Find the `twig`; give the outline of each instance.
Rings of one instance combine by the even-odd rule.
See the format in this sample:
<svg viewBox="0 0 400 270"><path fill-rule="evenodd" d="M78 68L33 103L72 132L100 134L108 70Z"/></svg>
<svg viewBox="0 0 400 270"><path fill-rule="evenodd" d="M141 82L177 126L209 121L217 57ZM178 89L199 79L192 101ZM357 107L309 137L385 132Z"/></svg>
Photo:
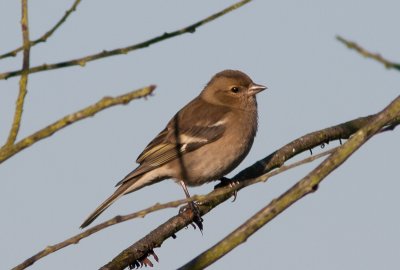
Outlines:
<svg viewBox="0 0 400 270"><path fill-rule="evenodd" d="M364 57L373 59L383 64L386 68L390 69L393 68L399 70L400 70L400 63L396 63L388 60L384 58L378 53L372 53L363 48L356 43L351 41L349 41L340 36L336 36L337 40L338 40L347 46L348 48L356 50L359 54L363 55Z"/></svg>
<svg viewBox="0 0 400 270"><path fill-rule="evenodd" d="M197 28L214 20L244 5L252 1L253 0L243 0L226 8L223 10L210 16L191 25L175 31L173 32L166 32L159 36L155 37L143 42L126 47L112 50L109 51L105 50L101 52L95 54L72 60L51 64L43 64L39 66L33 67L29 69L29 73L34 73L43 71L48 70L52 70L67 67L79 65L80 66L85 66L87 62L89 62L111 56L115 55L126 54L132 51L148 47L153 44L187 33L194 33ZM9 72L0 73L0 79L7 79L14 76L21 74L22 70L17 70Z"/></svg>
<svg viewBox="0 0 400 270"><path fill-rule="evenodd" d="M327 142L339 139L346 139L370 122L376 115L366 116L339 125L308 134L286 145L265 158L257 162L233 177L233 180L240 180L239 187L248 181L252 181L261 175L281 166L286 161L296 155ZM164 241L170 237L174 237L176 232L189 225L193 221L193 216L190 211L185 212L173 217L136 242L116 256L112 261L105 265L102 269L122 269L127 266L133 265L144 256L151 253L153 249L160 246ZM201 215L205 215L214 208L231 197L232 193L224 193L217 197L209 196L213 198L203 202L199 207ZM397 117L389 124L393 126L400 124L400 117ZM217 189L210 193L221 192Z"/></svg>
<svg viewBox="0 0 400 270"><path fill-rule="evenodd" d="M47 247L23 262L17 266L12 269L14 270L19 270L24 269L46 256L70 245L76 244L81 240L110 226L136 218L140 217L142 218L151 213L168 208L174 208L192 201L196 201L200 202L209 200L222 194L229 194L239 187L236 186L218 190L221 192L216 192L201 196L195 195L188 199L177 200L161 204L159 203L145 209L126 215L117 216L99 224L65 240L56 244ZM334 148L313 156L308 157L300 161L294 163L287 166L283 166L269 173L263 175L246 184L246 186L254 184L258 182L265 181L272 176L276 175L290 169L313 161L324 156L331 154L336 148Z"/></svg>
<svg viewBox="0 0 400 270"><path fill-rule="evenodd" d="M335 147L333 148L325 151L308 157L302 160L292 163L288 165L283 165L276 169L272 171L263 174L255 178L247 180L248 181L241 181L243 186L244 187L260 182L265 182L271 177L288 170L314 161L320 158L331 154L336 151L339 147ZM238 185L238 189L235 185L233 190L238 190L239 186Z"/></svg>
<svg viewBox="0 0 400 270"><path fill-rule="evenodd" d="M26 268L33 264L37 261L48 255L57 251L70 245L79 243L79 241L97 232L115 224L131 219L139 217L143 217L149 213L158 210L172 207L176 207L185 203L187 203L187 199L181 200L162 204L156 204L148 208L128 215L122 216L117 216L109 220L99 224L82 232L63 241L53 245L47 247L31 257L12 269L13 270L21 270Z"/></svg>
<svg viewBox="0 0 400 270"><path fill-rule="evenodd" d="M180 270L192 269L190 270L203 269L211 264L226 254L239 245L243 243L254 233L294 203L309 194L317 190L319 183L328 175L342 164L357 150L368 140L400 114L400 95L367 125L355 133L347 142L340 147L329 157L321 163L321 164L282 195L278 198L274 200L226 237L218 243L195 258L180 268Z"/></svg>
<svg viewBox="0 0 400 270"><path fill-rule="evenodd" d="M262 172L255 178L240 181L240 183L232 188L230 187L219 188L204 196L195 195L188 199L174 201L162 204L156 204L146 209L127 215L114 217L64 241L48 247L44 249L14 268L15 269L24 269L44 257L56 251L72 244L78 243L82 239L110 226L118 223L138 217L142 217L157 210L174 207L187 203L189 201L196 201L203 202L201 206L202 214L205 214L218 205L231 197L232 192L236 189L240 189L256 182L265 181L270 177L293 167L298 166L306 162L310 162L325 155L329 154L337 148L332 149L317 155L312 156L300 161L287 166L280 166L287 160L295 155L308 150L308 148L321 145L321 143L341 137L345 139L347 138L358 129L370 121L375 116L369 116L360 118L332 127L306 135L288 144L267 157L244 170L233 178L244 179L243 172L247 172L248 175L252 175L252 169L258 172ZM137 248L141 244L146 243L145 240L150 240L151 245L146 245L141 253L132 253L132 246L125 251L125 261L132 262L146 254L152 249L161 245L164 240L192 222L192 217L185 212L183 215L179 215L172 218L144 238L133 245ZM393 126L400 123L400 119L398 118L390 124ZM157 242L152 236L157 235L158 232L162 232ZM118 258L120 263L124 264L120 255L112 262L113 264ZM263 170L260 170L260 165L266 163L268 164L262 165ZM170 234L167 238L166 233ZM272 169L280 167L274 170Z"/></svg>
<svg viewBox="0 0 400 270"><path fill-rule="evenodd" d="M115 97L105 97L96 103L89 106L79 111L66 116L53 123L48 126L21 140L15 144L11 145L7 145L0 148L0 164L17 153L37 142L41 140L50 136L61 129L78 121L95 115L98 112L115 105L127 104L131 101L139 98L146 97L151 94L154 90L156 86L151 84L150 86L146 87Z"/></svg>
<svg viewBox="0 0 400 270"><path fill-rule="evenodd" d="M71 8L65 12L64 16L48 31L36 40L30 42L30 46L32 47L39 43L46 42L49 37L64 23L71 13L75 11L81 0L76 0L73 4ZM9 57L14 57L18 54L17 53L23 50L23 47L19 47L9 52L0 55L0 59L6 58Z"/></svg>
<svg viewBox="0 0 400 270"><path fill-rule="evenodd" d="M28 9L27 0L22 0L21 3L22 16L21 17L21 25L23 40L23 56L22 73L19 84L19 92L16 104L13 121L8 138L5 145L9 146L13 144L15 141L19 131L23 111L23 107L27 90L28 77L29 73L30 53L29 29L28 14Z"/></svg>
<svg viewBox="0 0 400 270"><path fill-rule="evenodd" d="M226 187L217 189L204 196L195 195L188 199L174 201L162 204L156 204L150 207L128 215L117 216L84 231L68 239L44 249L14 268L15 269L23 269L31 265L38 260L56 251L72 244L76 244L82 239L110 226L115 224L139 217L143 217L155 211L167 208L177 207L190 201L195 201L202 202L201 208L204 215L218 205L231 197L234 190L239 190L247 186L258 182L265 181L270 177L299 165L309 162L326 155L330 154L337 149L337 147L322 153L311 156L305 159L286 166L281 166L286 160L302 152L306 151L311 147L318 146L330 139L347 138L358 129L370 121L375 116L373 115L352 120L345 123L306 135L288 144L262 160L257 162L234 177L238 179L238 175L243 180L232 188L228 186ZM171 235L180 230L179 227L171 227L172 224L177 224L177 220L183 222L182 227L184 227L191 223L191 217L186 215L172 217L170 221L163 224L168 230L172 232ZM259 165L264 163L269 160L265 166L262 166L261 174L254 178L245 179L243 174L245 171L247 175L254 175L253 170L260 172ZM159 247L166 238L165 235L166 232L161 230L163 239L149 248ZM400 117L397 117L391 124L393 127L400 124ZM142 255L136 254L129 259L134 260L149 251L145 248ZM155 240L150 238L153 242Z"/></svg>

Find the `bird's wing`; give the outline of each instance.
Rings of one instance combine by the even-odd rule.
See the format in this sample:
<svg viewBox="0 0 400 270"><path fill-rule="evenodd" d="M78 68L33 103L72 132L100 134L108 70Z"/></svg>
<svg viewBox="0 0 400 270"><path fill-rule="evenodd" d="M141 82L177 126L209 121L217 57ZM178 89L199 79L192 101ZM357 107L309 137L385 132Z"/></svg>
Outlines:
<svg viewBox="0 0 400 270"><path fill-rule="evenodd" d="M203 146L219 139L223 134L225 130L225 118L228 110L219 106L208 104L198 99L191 102L173 117L165 129L158 134L147 146L137 159L137 163L141 163L139 167L129 174L116 185L119 185L137 176L171 161L188 152L193 151ZM206 110L200 109L204 106L208 106ZM189 106L190 110L187 109Z"/></svg>

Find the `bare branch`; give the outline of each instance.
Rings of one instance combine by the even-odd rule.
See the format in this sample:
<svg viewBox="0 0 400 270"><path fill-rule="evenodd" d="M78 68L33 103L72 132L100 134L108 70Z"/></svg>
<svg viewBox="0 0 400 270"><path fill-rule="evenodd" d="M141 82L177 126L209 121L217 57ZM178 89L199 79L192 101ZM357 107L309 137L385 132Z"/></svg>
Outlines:
<svg viewBox="0 0 400 270"><path fill-rule="evenodd" d="M168 208L175 208L191 201L196 201L200 202L212 199L214 197L220 196L222 193L229 194L233 192L238 187L229 187L225 189L220 189L221 192L216 192L201 196L195 195L188 199L177 200L161 204L159 203L145 209L127 215L117 216L99 224L65 240L56 244L47 247L23 262L12 269L15 270L21 270L28 267L44 257L61 249L73 244L77 244L81 240L110 226L129 220L134 219L139 217L142 218L151 213ZM246 186L257 183L258 182L265 181L272 176L276 175L285 171L304 164L309 163L317 159L332 153L336 148L328 150L319 154L311 156L287 166L283 166L269 173L263 175L253 181L248 183Z"/></svg>
<svg viewBox="0 0 400 270"><path fill-rule="evenodd" d="M180 270L192 269L190 270L203 269L216 261L239 245L243 243L258 230L293 204L305 196L317 190L318 186L322 181L328 175L342 164L356 151L366 142L400 114L400 95L388 106L384 110L374 117L372 121L354 134L349 140L311 172L278 198L274 200L231 233L218 243L195 258L180 268Z"/></svg>
<svg viewBox="0 0 400 270"><path fill-rule="evenodd" d="M22 73L19 84L19 93L17 98L13 121L8 138L5 145L8 146L12 145L15 141L19 131L23 111L23 107L27 90L28 77L29 73L30 57L30 51L29 30L28 13L28 9L27 0L22 0L21 3L22 14L21 19L21 25L23 40L23 56Z"/></svg>
<svg viewBox="0 0 400 270"><path fill-rule="evenodd" d="M51 64L43 64L39 66L33 67L29 69L29 73L34 73L43 71L47 70L51 70L78 65L83 67L88 62L116 55L126 54L132 51L148 47L153 44L187 33L194 33L198 27L200 27L242 6L252 1L253 0L244 0L225 8L225 9L210 16L193 24L178 30L171 32L166 32L159 36L155 37L143 42L126 47L122 48L115 49L110 51L104 50L101 52L95 54L72 60ZM9 72L0 73L0 79L7 79L21 74L22 70L18 70Z"/></svg>
<svg viewBox="0 0 400 270"><path fill-rule="evenodd" d="M347 46L348 48L356 50L359 54L363 55L364 57L373 59L383 64L386 68L391 69L391 68L395 69L400 70L400 63L396 63L388 60L384 58L378 53L372 53L358 45L357 43L350 41L347 40L340 36L335 37L341 42Z"/></svg>
<svg viewBox="0 0 400 270"><path fill-rule="evenodd" d="M15 144L11 145L6 145L0 148L0 164L17 153L37 142L41 140L50 136L63 128L83 119L93 116L97 113L105 109L116 105L127 104L132 100L140 98L149 96L154 90L156 86L152 85L115 97L105 97L96 103L89 106L79 111L66 116L53 123L48 126L21 140Z"/></svg>
<svg viewBox="0 0 400 270"><path fill-rule="evenodd" d="M17 266L12 269L14 270L19 270L24 269L35 263L37 261L46 256L70 245L79 243L80 240L108 227L121 222L139 217L143 217L149 213L162 209L174 207L187 203L188 199L170 202L163 204L156 204L148 208L128 215L122 216L117 216L109 220L99 224L80 233L54 245L48 246L33 256L29 258Z"/></svg>
<svg viewBox="0 0 400 270"><path fill-rule="evenodd" d="M65 22L71 13L75 11L81 0L75 0L75 1L70 9L66 11L63 17L48 31L36 40L30 42L30 46L32 47L39 43L46 42L49 37ZM9 57L15 57L18 53L19 52L23 50L23 47L19 47L9 52L0 55L0 59L1 59Z"/></svg>
<svg viewBox="0 0 400 270"><path fill-rule="evenodd" d="M178 200L162 204L158 203L150 207L131 214L115 217L54 245L48 246L13 269L24 269L44 257L56 251L72 244L76 244L82 239L87 237L99 231L115 224L139 217L143 217L150 213L163 209L177 207L190 201L196 201L201 202L201 214L204 215L221 203L230 198L234 190L239 190L252 184L264 181L277 174L292 168L312 161L323 156L331 154L337 147L286 166L281 165L286 161L296 155L315 147L333 140L342 139L346 139L363 126L370 122L376 115L372 115L350 121L319 131L308 134L286 145L262 160L257 162L234 177L234 179L241 180L239 184L232 187L219 188L206 195L201 196L197 195L191 197L190 199ZM193 216L189 212L185 212L180 215L175 216L117 256L114 260L105 266L104 269L123 269L117 267L120 266L131 264L142 257L148 255L155 247L159 247L170 236L174 237L176 232L189 225L192 221ZM393 128L400 123L400 116L397 116L388 126ZM157 234L160 239L156 239Z"/></svg>

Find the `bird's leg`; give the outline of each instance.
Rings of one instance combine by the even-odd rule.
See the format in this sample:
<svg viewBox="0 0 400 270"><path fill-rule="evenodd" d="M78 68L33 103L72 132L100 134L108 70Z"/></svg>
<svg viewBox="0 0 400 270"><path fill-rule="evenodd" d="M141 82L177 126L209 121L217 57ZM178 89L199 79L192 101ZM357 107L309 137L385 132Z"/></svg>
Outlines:
<svg viewBox="0 0 400 270"><path fill-rule="evenodd" d="M203 229L203 223L202 225L203 220L200 214L200 211L198 205L193 201L189 202L188 203L188 207L192 210L194 215L193 222L197 225L201 232ZM185 181L180 181L180 185L181 185L185 193L187 199L191 198L190 197L190 195L186 185L184 182ZM187 207L184 207L180 209L180 213L181 212L185 211Z"/></svg>
<svg viewBox="0 0 400 270"><path fill-rule="evenodd" d="M190 198L190 195L186 185L184 182L185 181L180 181L180 185L181 185L185 193L186 197L186 198Z"/></svg>
<svg viewBox="0 0 400 270"><path fill-rule="evenodd" d="M214 189L223 187L228 186L232 188L239 184L239 181L230 179L226 177L222 177L222 178L218 180L222 181L214 187ZM234 197L232 202L234 202L235 201L237 197L238 191L236 188L233 192L233 197Z"/></svg>

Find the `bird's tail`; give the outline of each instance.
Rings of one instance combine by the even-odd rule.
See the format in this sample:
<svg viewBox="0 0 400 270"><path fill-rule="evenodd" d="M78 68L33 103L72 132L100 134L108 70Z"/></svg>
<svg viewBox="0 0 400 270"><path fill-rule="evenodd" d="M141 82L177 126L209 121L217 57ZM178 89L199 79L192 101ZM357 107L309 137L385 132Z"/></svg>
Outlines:
<svg viewBox="0 0 400 270"><path fill-rule="evenodd" d="M80 228L84 228L91 224L95 219L113 203L119 198L124 195L127 190L129 187L129 185L122 185L108 198L89 215L87 219L83 222Z"/></svg>
<svg viewBox="0 0 400 270"><path fill-rule="evenodd" d="M142 188L145 186L149 185L155 181L159 181L165 179L164 177L159 177L155 178L151 176L146 176L146 174L143 174L143 171L139 171L140 173L139 175L137 168L136 170L126 176L119 184L119 188L108 198L99 206L95 209L93 213L89 215L89 216L82 224L79 228L84 228L91 224L97 217L119 198L124 195L132 192Z"/></svg>
<svg viewBox="0 0 400 270"><path fill-rule="evenodd" d="M129 180L124 183L108 198L90 214L88 218L84 221L80 227L80 228L84 228L91 224L96 218L112 204L118 199L122 196L126 194L137 190L142 188L150 183L146 177L137 176L133 177L132 178L130 175L130 173L125 179ZM127 179L128 176L131 178Z"/></svg>

